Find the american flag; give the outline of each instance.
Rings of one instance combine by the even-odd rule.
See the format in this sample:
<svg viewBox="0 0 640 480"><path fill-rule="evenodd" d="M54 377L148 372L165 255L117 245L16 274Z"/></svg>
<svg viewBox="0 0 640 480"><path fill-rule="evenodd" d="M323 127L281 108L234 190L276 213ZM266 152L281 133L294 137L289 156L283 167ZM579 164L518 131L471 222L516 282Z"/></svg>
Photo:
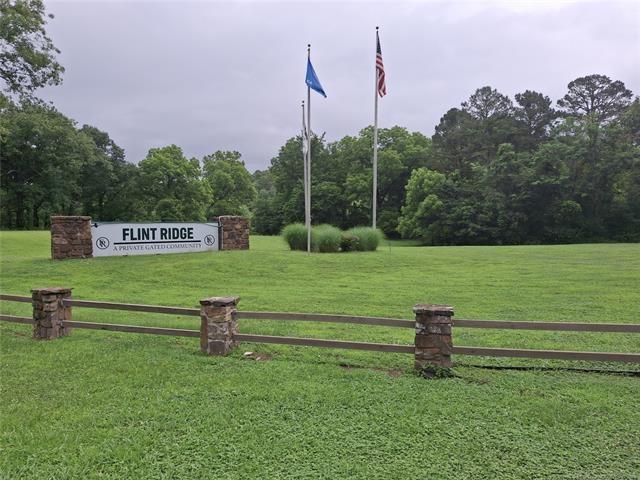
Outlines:
<svg viewBox="0 0 640 480"><path fill-rule="evenodd" d="M382 97L386 95L386 91L385 74L382 56L379 38L378 32L376 31L377 44L376 59L377 90L379 96Z"/></svg>

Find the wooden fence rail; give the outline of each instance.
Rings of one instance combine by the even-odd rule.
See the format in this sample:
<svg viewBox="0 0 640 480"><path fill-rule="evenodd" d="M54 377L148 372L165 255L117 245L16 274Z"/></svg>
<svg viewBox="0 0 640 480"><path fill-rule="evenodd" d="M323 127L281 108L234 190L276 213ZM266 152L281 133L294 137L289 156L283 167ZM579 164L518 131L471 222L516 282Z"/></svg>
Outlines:
<svg viewBox="0 0 640 480"><path fill-rule="evenodd" d="M497 348L453 346L452 353L456 354L476 356L505 357L543 359L577 360L588 361L598 361L617 362L640 363L640 354L632 353L587 352L544 350L513 349Z"/></svg>
<svg viewBox="0 0 640 480"><path fill-rule="evenodd" d="M623 333L640 333L640 324L593 323L544 322L520 321L499 321L477 320L453 319L453 327L494 329L513 329L536 330L561 331L596 332Z"/></svg>
<svg viewBox="0 0 640 480"><path fill-rule="evenodd" d="M369 317L342 315L300 313L266 312L237 311L237 319L275 320L296 321L329 322L332 323L345 323L380 326L385 326L407 328L415 328L415 321L380 317Z"/></svg>
<svg viewBox="0 0 640 480"><path fill-rule="evenodd" d="M89 308L100 309L119 310L154 313L188 316L200 316L200 310L196 308L173 307L137 304L116 303L112 302L89 301L72 299L65 299L62 303L66 306L71 306Z"/></svg>
<svg viewBox="0 0 640 480"><path fill-rule="evenodd" d="M30 296L23 296L4 294L0 294L0 300L10 301L17 302L31 303L32 301L32 297Z"/></svg>
<svg viewBox="0 0 640 480"><path fill-rule="evenodd" d="M618 362L640 363L640 353L587 352L456 346L452 346L449 353L476 356ZM452 319L451 325L456 328L506 329L620 333L640 333L640 324L589 323L511 321L492 321L484 320ZM235 333L232 338L234 342L263 343L363 350L394 353L416 353L419 348L417 338L415 345L386 344L323 339ZM234 311L235 318L241 319L299 321L323 322L409 328L417 328L416 321L406 319L306 313ZM75 307L166 314L182 316L201 316L201 309L191 308L81 300L63 298L59 302L64 308ZM202 338L202 330L152 327L77 321L67 319L59 321L60 327L65 327L122 332ZM35 324L34 318L29 317L0 314L0 321L24 324ZM27 303L31 303L33 297L4 294L0 294L0 300Z"/></svg>
<svg viewBox="0 0 640 480"><path fill-rule="evenodd" d="M32 318L30 317L14 316L10 315L0 314L0 321L8 322L13 323L29 324L33 324L34 323Z"/></svg>
<svg viewBox="0 0 640 480"><path fill-rule="evenodd" d="M178 336L187 337L200 337L200 330L178 329L172 328L150 327L115 324L89 322L73 321L64 321L62 326L67 326L75 328L123 332L162 335Z"/></svg>

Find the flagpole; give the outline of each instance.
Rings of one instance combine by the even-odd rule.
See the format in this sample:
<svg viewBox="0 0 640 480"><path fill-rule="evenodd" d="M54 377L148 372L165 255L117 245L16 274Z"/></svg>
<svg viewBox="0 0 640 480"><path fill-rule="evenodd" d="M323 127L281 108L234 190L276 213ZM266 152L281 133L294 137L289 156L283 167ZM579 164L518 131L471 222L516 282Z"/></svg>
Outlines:
<svg viewBox="0 0 640 480"><path fill-rule="evenodd" d="M307 165L307 214L306 218L307 224L307 252L311 252L311 147L312 143L311 138L312 137L311 128L310 111L311 113L310 88L311 87L307 86L307 125L309 142L308 140ZM310 61L310 44L308 44L308 61Z"/></svg>
<svg viewBox="0 0 640 480"><path fill-rule="evenodd" d="M376 229L377 209L377 167L378 145L378 79L377 66L374 62L374 120L373 143L373 181L372 204L372 227ZM379 26L376 26L376 50L377 48Z"/></svg>
<svg viewBox="0 0 640 480"><path fill-rule="evenodd" d="M308 201L307 184L307 180L308 176L307 165L308 143L307 139L308 137L308 132L307 128L305 124L305 104L303 99L302 104L302 141L303 163L303 179L304 201L305 223L305 227L307 224ZM307 145L305 149L305 141Z"/></svg>

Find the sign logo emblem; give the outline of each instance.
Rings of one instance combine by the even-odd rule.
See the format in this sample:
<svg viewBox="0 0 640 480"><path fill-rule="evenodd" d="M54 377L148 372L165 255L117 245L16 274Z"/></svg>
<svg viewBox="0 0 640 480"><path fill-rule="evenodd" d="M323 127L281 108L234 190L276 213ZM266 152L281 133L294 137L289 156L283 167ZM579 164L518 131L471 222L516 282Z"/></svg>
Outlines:
<svg viewBox="0 0 640 480"><path fill-rule="evenodd" d="M206 235L204 238L204 242L207 246L211 246L214 245L215 241L215 237L212 235Z"/></svg>
<svg viewBox="0 0 640 480"><path fill-rule="evenodd" d="M99 249L103 249L101 250L108 248L110 244L109 239L108 239L105 237L99 237L96 241L96 245Z"/></svg>

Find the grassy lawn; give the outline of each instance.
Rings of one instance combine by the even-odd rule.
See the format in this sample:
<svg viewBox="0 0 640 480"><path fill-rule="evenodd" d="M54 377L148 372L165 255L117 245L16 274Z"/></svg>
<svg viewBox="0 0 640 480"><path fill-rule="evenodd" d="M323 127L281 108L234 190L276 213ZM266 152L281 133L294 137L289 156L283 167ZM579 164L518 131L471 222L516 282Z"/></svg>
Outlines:
<svg viewBox="0 0 640 480"><path fill-rule="evenodd" d="M28 326L0 324L0 478L479 478L640 479L640 378L622 372L640 372L639 365L456 357L455 378L427 382L413 374L411 355L244 344L227 358L201 356L196 339L77 330L70 337L50 342L33 342ZM385 243L378 252L310 255L288 251L279 238L253 237L251 251L115 258L51 262L48 232L0 232L0 292L27 295L33 286L74 286L74 298L194 307L200 298L215 295L240 295L239 309L338 313L412 318L411 306L423 302L453 304L458 318L640 323L640 244L495 247L419 247L401 242ZM454 345L467 345L601 351L640 352L640 335L454 329ZM366 326L242 320L241 332L410 344L414 338L411 330ZM75 320L198 328L197 318L75 308ZM1 312L30 316L30 305L0 301ZM523 371L485 369L470 365L549 367ZM558 367L583 367L615 370L619 373L592 373L564 370ZM243 356L244 351L256 352L268 360L258 361Z"/></svg>

